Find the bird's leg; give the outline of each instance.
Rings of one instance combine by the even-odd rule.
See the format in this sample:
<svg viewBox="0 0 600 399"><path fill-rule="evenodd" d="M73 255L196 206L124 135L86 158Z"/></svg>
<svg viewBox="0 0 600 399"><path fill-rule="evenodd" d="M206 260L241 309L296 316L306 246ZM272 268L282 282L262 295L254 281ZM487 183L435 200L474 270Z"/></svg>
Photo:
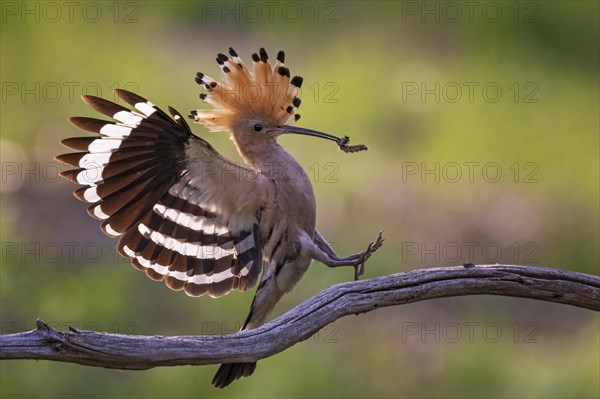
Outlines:
<svg viewBox="0 0 600 399"><path fill-rule="evenodd" d="M310 251L310 256L314 259L319 261L329 267L350 266L354 267L355 271L355 280L358 280L361 275L364 274L364 265L371 255L383 245L384 240L382 237L382 232L379 232L377 239L369 244L366 251L361 252L345 257L340 257L326 240L322 236L317 230L315 233L314 244Z"/></svg>
<svg viewBox="0 0 600 399"><path fill-rule="evenodd" d="M335 251L335 250L327 240L317 231L315 231L315 235L314 242L318 247L318 248L324 252L333 260L338 260L336 261L345 260L351 260L360 257L361 253L354 254L344 258L340 257Z"/></svg>

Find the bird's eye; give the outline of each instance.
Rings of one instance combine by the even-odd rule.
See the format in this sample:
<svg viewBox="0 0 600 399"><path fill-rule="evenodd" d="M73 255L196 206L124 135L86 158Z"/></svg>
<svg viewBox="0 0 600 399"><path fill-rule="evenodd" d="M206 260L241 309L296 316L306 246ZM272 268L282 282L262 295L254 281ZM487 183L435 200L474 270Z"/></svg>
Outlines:
<svg viewBox="0 0 600 399"><path fill-rule="evenodd" d="M256 123L255 125L254 123L253 129L256 133L257 132L261 131L263 127L262 126L260 123Z"/></svg>

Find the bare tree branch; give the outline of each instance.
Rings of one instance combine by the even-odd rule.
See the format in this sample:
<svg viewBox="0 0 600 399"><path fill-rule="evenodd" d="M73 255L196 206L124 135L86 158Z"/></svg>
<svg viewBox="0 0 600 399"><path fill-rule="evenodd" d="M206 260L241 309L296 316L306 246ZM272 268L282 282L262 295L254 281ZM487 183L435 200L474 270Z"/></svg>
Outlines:
<svg viewBox="0 0 600 399"><path fill-rule="evenodd" d="M489 265L481 266L465 265L465 267L452 267L424 269L336 285L322 291L273 321L255 330L221 336L129 336L72 329L67 332L58 332L38 319L36 330L0 336L0 359L42 359L119 369L147 369L159 366L192 365L255 361L278 353L310 337L324 327L345 315L363 313L379 308L438 298L471 295L497 295L528 298L559 303L600 311L600 277L552 268L508 265Z"/></svg>

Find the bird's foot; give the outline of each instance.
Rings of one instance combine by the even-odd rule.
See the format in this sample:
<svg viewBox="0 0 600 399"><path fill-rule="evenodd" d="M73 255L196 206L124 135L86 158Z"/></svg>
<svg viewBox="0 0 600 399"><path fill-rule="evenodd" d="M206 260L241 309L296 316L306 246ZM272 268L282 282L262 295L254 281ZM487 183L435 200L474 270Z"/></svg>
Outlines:
<svg viewBox="0 0 600 399"><path fill-rule="evenodd" d="M360 276L364 274L364 269L365 263L370 257L374 253L382 246L385 240L382 236L383 231L380 231L375 241L370 242L368 246L366 251L362 252L358 263L354 265L355 271L355 281L359 280Z"/></svg>

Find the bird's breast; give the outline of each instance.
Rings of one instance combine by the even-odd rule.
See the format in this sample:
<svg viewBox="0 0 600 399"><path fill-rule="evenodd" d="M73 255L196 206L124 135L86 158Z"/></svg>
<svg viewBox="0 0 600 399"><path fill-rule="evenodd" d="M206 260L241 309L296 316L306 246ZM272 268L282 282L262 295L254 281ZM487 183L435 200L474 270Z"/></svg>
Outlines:
<svg viewBox="0 0 600 399"><path fill-rule="evenodd" d="M298 256L300 251L298 239L303 231L311 237L314 236L316 217L316 205L313 187L307 174L301 169L294 166L280 171L279 175L274 175L271 181L267 204L263 210L260 220L261 239L263 250L263 258L271 264L277 264L294 259Z"/></svg>

